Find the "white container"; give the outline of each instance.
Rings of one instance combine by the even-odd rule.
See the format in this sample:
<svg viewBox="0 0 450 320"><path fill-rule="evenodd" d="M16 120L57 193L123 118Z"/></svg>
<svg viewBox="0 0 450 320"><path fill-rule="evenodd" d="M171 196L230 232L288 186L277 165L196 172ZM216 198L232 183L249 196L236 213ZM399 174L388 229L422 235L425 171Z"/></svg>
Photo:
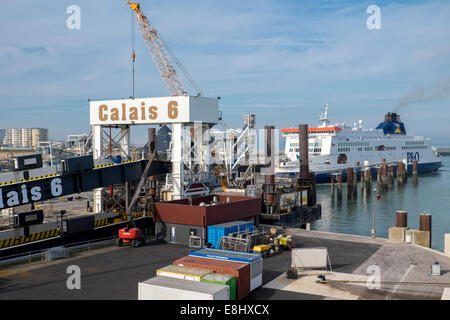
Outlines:
<svg viewBox="0 0 450 320"><path fill-rule="evenodd" d="M229 287L227 286L212 283L200 282L174 278L157 276L157 277L138 283L138 300L229 300Z"/></svg>
<svg viewBox="0 0 450 320"><path fill-rule="evenodd" d="M259 274L259 275L252 278L251 277L250 287L250 291L252 291L261 286L262 284L262 274Z"/></svg>
<svg viewBox="0 0 450 320"><path fill-rule="evenodd" d="M213 271L205 269L193 268L186 267L182 266L173 265L169 265L165 267L157 270L156 274L159 276L169 277L174 278L195 281L200 281L202 277L213 272Z"/></svg>

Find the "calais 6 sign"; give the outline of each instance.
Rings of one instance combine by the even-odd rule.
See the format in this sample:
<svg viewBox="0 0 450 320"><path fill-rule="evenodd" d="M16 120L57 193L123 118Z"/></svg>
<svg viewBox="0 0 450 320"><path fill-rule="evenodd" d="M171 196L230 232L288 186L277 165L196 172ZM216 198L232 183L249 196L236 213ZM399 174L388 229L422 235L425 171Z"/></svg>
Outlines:
<svg viewBox="0 0 450 320"><path fill-rule="evenodd" d="M217 123L218 119L218 100L213 98L182 96L174 97L148 98L99 101L90 101L90 125L122 125L145 124L179 123L194 122Z"/></svg>
<svg viewBox="0 0 450 320"><path fill-rule="evenodd" d="M0 187L0 209L7 207L12 207L42 200L46 200L49 196L45 194L43 196L43 189L48 189L47 186L41 185L28 186L27 184L22 184L18 190L12 190L4 192L4 190ZM57 197L63 194L62 182L61 178L54 178L50 180L50 188L51 197Z"/></svg>

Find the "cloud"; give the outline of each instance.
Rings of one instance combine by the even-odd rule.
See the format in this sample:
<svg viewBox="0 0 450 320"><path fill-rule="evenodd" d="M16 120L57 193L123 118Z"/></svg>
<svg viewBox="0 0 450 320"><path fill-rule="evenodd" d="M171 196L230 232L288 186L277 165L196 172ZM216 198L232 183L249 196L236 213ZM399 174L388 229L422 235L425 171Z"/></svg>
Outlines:
<svg viewBox="0 0 450 320"><path fill-rule="evenodd" d="M427 85L438 77L444 77L450 66L450 42L442 40L450 38L449 19L450 3L445 1L385 2L381 5L382 30L371 31L366 28L368 2L334 1L314 1L310 2L259 0L245 2L233 0L225 2L200 0L184 1L141 1L141 6L206 96L221 96L221 109L232 126L241 127L243 113L257 113L258 122L285 126L286 121L315 123L323 105L330 103L330 113L340 120L352 122L354 117L365 119L391 110L402 95L416 85ZM23 1L0 5L0 30L4 30L0 39L0 96L0 111L16 105L19 109L7 113L18 127L25 116L20 108L33 107L53 110L48 116L70 121L70 114L65 115L65 108L79 107L80 113L87 105L87 99L110 99L126 97L131 94L131 11L123 1L96 1L78 0L81 11L81 30L69 30L65 27L67 1L55 3L48 1ZM136 28L136 96L167 96L167 90L140 35L140 31ZM88 115L77 115L81 121ZM446 114L441 121L450 121ZM438 103L437 110L444 107Z"/></svg>

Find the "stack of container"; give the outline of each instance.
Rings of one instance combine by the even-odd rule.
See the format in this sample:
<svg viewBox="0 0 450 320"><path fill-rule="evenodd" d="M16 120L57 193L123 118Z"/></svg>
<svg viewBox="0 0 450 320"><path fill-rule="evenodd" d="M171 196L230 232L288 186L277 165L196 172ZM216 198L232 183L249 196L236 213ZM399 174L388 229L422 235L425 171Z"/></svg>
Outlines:
<svg viewBox="0 0 450 320"><path fill-rule="evenodd" d="M138 283L138 299L141 300L229 300L229 286L214 283L210 283L198 281L195 281L158 276L157 277Z"/></svg>
<svg viewBox="0 0 450 320"><path fill-rule="evenodd" d="M230 275L236 277L236 293L235 295L237 299L242 299L250 293L250 265L247 263L242 263L230 261L226 261L210 259L201 258L189 256L184 257L174 261L174 265L184 266L189 267L207 269L219 274L225 274Z"/></svg>
<svg viewBox="0 0 450 320"><path fill-rule="evenodd" d="M209 273L201 277L201 282L212 283L228 286L229 290L229 300L236 300L236 291L237 281L235 276L224 274L213 273Z"/></svg>
<svg viewBox="0 0 450 320"><path fill-rule="evenodd" d="M170 265L163 268L157 270L157 276L162 276L180 279L195 281L201 281L202 277L213 272L211 270L195 268L184 267L175 265Z"/></svg>
<svg viewBox="0 0 450 320"><path fill-rule="evenodd" d="M186 256L173 262L173 264L157 270L157 277L138 283L138 294L140 300L227 300L242 299L262 284L262 258L260 254L256 254L210 249L201 249L191 252Z"/></svg>
<svg viewBox="0 0 450 320"><path fill-rule="evenodd" d="M208 226L207 233L207 241L211 244L212 248L218 248L220 243L221 238L230 234L231 233L246 231L246 230L250 231L254 231L254 226L253 222L243 221L235 221L231 222L223 223L215 225Z"/></svg>
<svg viewBox="0 0 450 320"><path fill-rule="evenodd" d="M201 258L206 259L210 259L243 263L250 264L250 291L252 291L258 287L262 285L262 278L263 260L261 254L248 253L232 251L212 249L203 248L190 252L188 256Z"/></svg>

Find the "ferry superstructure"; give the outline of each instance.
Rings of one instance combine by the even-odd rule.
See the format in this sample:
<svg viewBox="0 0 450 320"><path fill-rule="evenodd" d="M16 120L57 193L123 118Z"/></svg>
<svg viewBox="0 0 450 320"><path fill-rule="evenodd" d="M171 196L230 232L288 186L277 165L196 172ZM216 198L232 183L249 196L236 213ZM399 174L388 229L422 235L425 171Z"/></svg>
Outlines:
<svg viewBox="0 0 450 320"><path fill-rule="evenodd" d="M401 161L407 164L408 172L412 171L413 160L417 160L419 173L437 170L442 164L437 151L430 143L431 139L420 136L406 134L406 129L398 114L389 112L385 116L384 120L374 129L363 129L362 120L349 126L342 123L331 125L328 116L328 105L326 105L324 114L320 116L318 127L312 127L308 129L309 157L309 165L310 171L315 172L317 183L330 182L331 176L342 173L345 179L347 167L354 167L357 171L365 167L371 167L374 171L384 161L388 163L395 163ZM280 130L286 139L285 152L285 157L276 168L276 173L278 177L289 176L295 176L299 170L299 151L298 128L285 128Z"/></svg>

